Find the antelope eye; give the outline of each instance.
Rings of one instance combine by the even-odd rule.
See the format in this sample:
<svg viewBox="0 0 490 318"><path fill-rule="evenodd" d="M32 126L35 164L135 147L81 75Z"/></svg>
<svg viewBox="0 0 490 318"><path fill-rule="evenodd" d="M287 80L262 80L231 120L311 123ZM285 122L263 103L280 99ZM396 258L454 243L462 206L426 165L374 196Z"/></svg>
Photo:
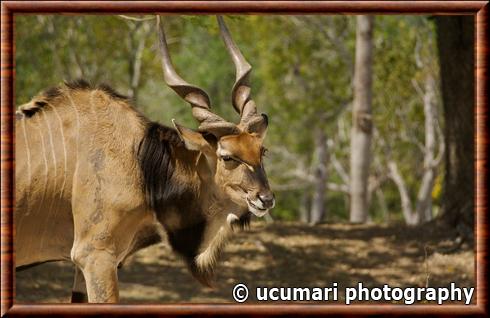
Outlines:
<svg viewBox="0 0 490 318"><path fill-rule="evenodd" d="M235 168L239 166L240 164L240 162L230 156L225 156L227 155L221 157L221 158L223 161L225 168L230 170Z"/></svg>

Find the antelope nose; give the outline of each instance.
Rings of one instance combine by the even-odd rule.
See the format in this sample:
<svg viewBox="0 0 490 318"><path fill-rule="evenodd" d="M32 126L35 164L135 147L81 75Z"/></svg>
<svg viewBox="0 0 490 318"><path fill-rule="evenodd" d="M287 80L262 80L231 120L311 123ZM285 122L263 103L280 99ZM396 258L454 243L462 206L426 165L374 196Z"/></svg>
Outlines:
<svg viewBox="0 0 490 318"><path fill-rule="evenodd" d="M265 192L267 193L262 193L258 195L259 199L265 208L269 209L273 207L274 207L275 203L274 194L271 192Z"/></svg>

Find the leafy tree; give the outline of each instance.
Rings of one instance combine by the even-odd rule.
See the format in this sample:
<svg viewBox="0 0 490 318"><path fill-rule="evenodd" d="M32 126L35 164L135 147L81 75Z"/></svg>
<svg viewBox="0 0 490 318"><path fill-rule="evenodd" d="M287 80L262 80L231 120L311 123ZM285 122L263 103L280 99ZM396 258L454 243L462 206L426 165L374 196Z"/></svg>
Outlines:
<svg viewBox="0 0 490 318"><path fill-rule="evenodd" d="M265 163L277 202L272 217L290 220L297 220L303 210L303 221L312 222L347 220L349 208L349 133L352 127L353 76L355 41L355 16L230 16L225 18L236 42L253 68L251 79L253 96L260 111L269 114L270 123L266 145L269 149ZM133 97L135 106L151 119L170 126L172 118L191 128L197 126L188 105L164 84L153 16L72 16L50 15L36 16L16 15L16 73L15 92L17 105L24 103L41 90L59 84L62 80L84 77L95 83L107 82L119 91ZM437 106L439 101L436 51L434 45L434 26L423 16L398 17L378 16L373 35L374 48L372 116L373 124L372 164L368 179L368 199L371 203L370 216L374 221L403 219L398 186L390 181L389 162L396 162L411 201L415 202L424 170L420 162L424 161L423 147L425 136L423 99L413 82L423 89L427 74L434 74ZM186 80L203 88L210 94L214 111L230 120L239 120L231 104L231 90L235 77L233 65L220 38L215 16L164 16L164 22L172 58L176 68ZM440 204L439 191L432 191L435 211ZM445 178L440 175L434 181L436 190L445 184ZM436 112L437 121L443 131L441 112ZM417 53L424 62L420 67L417 63Z"/></svg>

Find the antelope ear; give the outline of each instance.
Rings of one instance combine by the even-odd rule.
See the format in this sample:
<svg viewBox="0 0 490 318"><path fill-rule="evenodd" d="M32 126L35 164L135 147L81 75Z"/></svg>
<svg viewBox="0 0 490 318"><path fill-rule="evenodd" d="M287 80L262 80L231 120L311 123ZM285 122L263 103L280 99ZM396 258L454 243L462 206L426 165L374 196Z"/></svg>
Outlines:
<svg viewBox="0 0 490 318"><path fill-rule="evenodd" d="M267 131L268 123L269 122L268 117L266 114L263 113L259 116L258 116L248 124L248 131L251 132L258 134L262 139L264 139Z"/></svg>
<svg viewBox="0 0 490 318"><path fill-rule="evenodd" d="M172 122L179 135L179 136L185 145L186 149L196 151L200 151L206 153L212 152L212 148L211 146L201 133L177 124L173 118Z"/></svg>

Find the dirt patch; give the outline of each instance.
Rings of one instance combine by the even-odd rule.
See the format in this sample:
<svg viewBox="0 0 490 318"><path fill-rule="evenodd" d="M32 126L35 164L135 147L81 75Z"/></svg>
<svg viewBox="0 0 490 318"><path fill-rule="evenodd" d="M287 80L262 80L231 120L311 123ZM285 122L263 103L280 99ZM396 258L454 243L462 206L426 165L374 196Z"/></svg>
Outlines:
<svg viewBox="0 0 490 318"><path fill-rule="evenodd" d="M450 254L440 253L453 245L454 232L432 226L409 228L402 225L381 226L375 225L329 224L312 227L296 223L277 222L273 224L253 223L250 230L239 234L228 245L218 268L215 289L202 287L192 278L181 260L172 253L166 243L150 247L134 255L119 271L121 302L130 303L226 302L233 302L231 291L236 284L244 282L249 288L262 287L329 287L333 282L337 282L340 290L348 286L356 286L359 281L370 288L387 284L393 287L403 287L448 286L451 281L462 287L475 287L475 259L473 249L467 245ZM60 262L42 265L16 273L16 302L69 302L73 280L73 264ZM477 300L474 294L473 303Z"/></svg>

